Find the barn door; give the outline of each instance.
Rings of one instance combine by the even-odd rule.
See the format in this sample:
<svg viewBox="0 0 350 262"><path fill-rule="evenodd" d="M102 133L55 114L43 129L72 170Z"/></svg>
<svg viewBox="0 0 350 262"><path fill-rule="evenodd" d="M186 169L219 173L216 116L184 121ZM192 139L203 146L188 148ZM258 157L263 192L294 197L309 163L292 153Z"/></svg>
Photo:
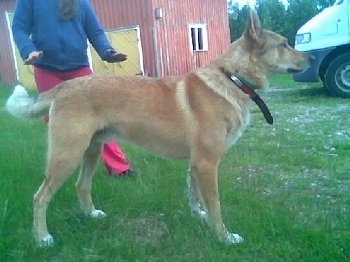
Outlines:
<svg viewBox="0 0 350 262"><path fill-rule="evenodd" d="M112 46L128 56L128 58L126 61L118 63L109 63L102 61L94 49L90 47L92 59L92 65L94 74L101 75L138 75L143 74L143 61L141 45L139 27L131 27L113 30L114 31L107 31L106 34Z"/></svg>
<svg viewBox="0 0 350 262"><path fill-rule="evenodd" d="M16 47L12 37L11 27L14 14L13 12L9 13L8 11L7 16L8 27L10 31L11 41L12 48L15 62L16 74L17 80L21 82L25 87L34 89L36 86L34 78L34 67L31 65L24 65L24 63L17 48Z"/></svg>

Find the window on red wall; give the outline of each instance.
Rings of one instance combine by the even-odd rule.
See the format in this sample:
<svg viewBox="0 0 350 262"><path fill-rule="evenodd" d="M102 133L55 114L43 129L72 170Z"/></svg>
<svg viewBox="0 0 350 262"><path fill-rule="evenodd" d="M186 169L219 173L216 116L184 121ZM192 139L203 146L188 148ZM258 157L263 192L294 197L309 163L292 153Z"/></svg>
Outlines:
<svg viewBox="0 0 350 262"><path fill-rule="evenodd" d="M190 24L189 27L189 34L191 49L193 51L207 51L208 49L208 43L207 30L207 26L204 24Z"/></svg>

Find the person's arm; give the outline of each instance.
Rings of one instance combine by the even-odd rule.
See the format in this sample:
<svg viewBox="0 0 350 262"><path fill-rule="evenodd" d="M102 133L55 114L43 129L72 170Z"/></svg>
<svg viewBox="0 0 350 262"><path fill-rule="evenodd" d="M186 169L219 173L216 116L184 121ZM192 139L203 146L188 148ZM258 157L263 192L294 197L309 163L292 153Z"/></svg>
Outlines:
<svg viewBox="0 0 350 262"><path fill-rule="evenodd" d="M22 58L26 62L30 58L30 54L32 54L32 59L35 52L39 52L30 38L32 29L34 23L33 18L33 0L18 0L14 15L13 20L12 28L13 38L16 44ZM41 54L42 57L42 51ZM28 61L31 62L33 61Z"/></svg>
<svg viewBox="0 0 350 262"><path fill-rule="evenodd" d="M119 62L127 60L127 56L118 52L111 46L105 33L101 26L96 14L91 5L86 1L84 6L85 10L85 21L84 28L87 35L89 41L100 56L102 60L113 63L114 62Z"/></svg>

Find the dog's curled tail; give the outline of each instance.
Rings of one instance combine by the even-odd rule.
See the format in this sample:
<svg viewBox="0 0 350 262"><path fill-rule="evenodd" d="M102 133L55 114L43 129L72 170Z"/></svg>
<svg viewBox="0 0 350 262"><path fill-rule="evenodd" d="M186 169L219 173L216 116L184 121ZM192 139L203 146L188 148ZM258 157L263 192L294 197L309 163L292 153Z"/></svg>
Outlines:
<svg viewBox="0 0 350 262"><path fill-rule="evenodd" d="M6 103L6 108L9 113L16 117L21 118L34 118L38 117L43 116L49 113L50 105L51 107L51 100L43 99L33 97L29 96L29 95L23 86L17 85L14 89L13 93L8 99Z"/></svg>

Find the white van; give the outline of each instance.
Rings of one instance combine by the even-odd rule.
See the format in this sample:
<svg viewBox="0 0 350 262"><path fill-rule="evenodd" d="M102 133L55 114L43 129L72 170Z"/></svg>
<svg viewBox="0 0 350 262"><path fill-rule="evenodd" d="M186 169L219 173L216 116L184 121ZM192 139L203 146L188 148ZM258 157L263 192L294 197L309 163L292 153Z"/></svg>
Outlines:
<svg viewBox="0 0 350 262"><path fill-rule="evenodd" d="M333 95L350 98L350 22L349 18L350 8L350 0L337 0L333 6L325 9L302 26L297 32L295 43L295 49L306 52L314 56L315 60L311 68L303 72L293 76L294 80L298 82L318 82L320 78L324 85Z"/></svg>

